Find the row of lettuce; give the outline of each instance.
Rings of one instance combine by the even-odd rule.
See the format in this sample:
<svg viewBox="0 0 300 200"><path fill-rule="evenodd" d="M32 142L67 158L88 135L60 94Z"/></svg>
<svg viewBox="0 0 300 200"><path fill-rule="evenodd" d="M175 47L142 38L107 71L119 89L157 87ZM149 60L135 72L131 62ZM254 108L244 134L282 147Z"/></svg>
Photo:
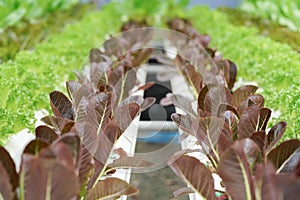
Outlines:
<svg viewBox="0 0 300 200"><path fill-rule="evenodd" d="M15 26L24 21L27 21L31 23L36 23L36 21L40 20L47 15L54 12L58 10L67 10L78 2L78 0L34 0L36 1L28 0L8 0L0 2L0 32L4 31L8 27Z"/></svg>
<svg viewBox="0 0 300 200"><path fill-rule="evenodd" d="M247 0L242 3L241 8L244 11L255 14L255 15L260 16L264 18L270 19L275 22L283 26L287 26L289 28L294 31L300 31L300 1L296 0L288 0L290 1L282 0Z"/></svg>
<svg viewBox="0 0 300 200"><path fill-rule="evenodd" d="M73 70L79 69L85 59L86 59L90 49L103 41L106 35L111 32L119 29L121 23L118 18L113 18L110 12L104 11L94 13L90 13L77 23L71 24L66 27L63 32L49 37L47 41L41 44L36 46L34 51L25 51L18 53L15 60L4 63L0 65L0 129L1 135L0 143L5 143L9 135L16 133L26 127L30 128L34 128L33 123L34 115L35 111L45 108L49 109L48 96L49 92L55 89L63 89L65 80L70 80L74 78Z"/></svg>
<svg viewBox="0 0 300 200"><path fill-rule="evenodd" d="M122 18L129 18L137 13L136 4L128 8L125 13L113 4L109 4L102 11L88 14L83 20L75 24L68 25L62 33L51 36L47 42L36 46L35 51L31 52L22 52L18 54L15 60L2 64L0 68L0 87L1 91L0 98L0 129L1 135L0 143L5 143L9 135L13 134L25 128L33 128L34 111L45 108L49 109L48 104L48 93L55 89L63 89L64 81L74 78L73 70L81 67L90 49L103 41L106 35L116 32L120 27ZM209 33L213 38L212 44L220 48L224 57L229 58L237 63L239 71L239 76L248 81L257 81L259 87L264 89L263 94L266 99L267 106L281 112L278 120L288 121L287 137L299 137L298 130L300 130L300 116L299 87L300 64L299 55L288 46L257 35L257 29L233 26L226 16L217 11L212 11L202 7L195 7L187 12L183 12L181 5L175 5L178 9L173 9L173 15L177 14L181 16L185 13L185 17L190 18L196 28L202 33ZM165 9L160 17L149 15L148 20L151 24L166 26L161 23L166 16L171 16L172 9ZM144 4L139 4L138 12L146 9ZM146 12L141 15L150 14Z"/></svg>
<svg viewBox="0 0 300 200"><path fill-rule="evenodd" d="M78 1L63 1L59 0L55 1L27 1L29 0L21 1L14 0L8 1L0 2L0 63L4 62L15 57L16 53L22 50L32 49L35 45L44 40L51 34L61 31L65 24L81 19L84 13L95 8L92 4L83 4L75 3ZM31 14L33 11L35 15ZM21 13L20 11L25 11Z"/></svg>

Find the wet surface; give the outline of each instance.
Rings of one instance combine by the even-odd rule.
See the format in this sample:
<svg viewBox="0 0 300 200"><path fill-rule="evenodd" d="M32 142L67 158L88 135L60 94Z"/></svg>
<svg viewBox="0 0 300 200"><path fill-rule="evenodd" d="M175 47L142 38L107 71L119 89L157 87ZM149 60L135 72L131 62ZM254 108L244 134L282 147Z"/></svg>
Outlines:
<svg viewBox="0 0 300 200"><path fill-rule="evenodd" d="M173 192L178 189L186 186L184 182L174 174L172 170L167 166L160 169L151 172L141 173L133 173L131 176L131 183L136 186L139 190L139 195L135 197L128 197L129 200L137 200L135 199L144 200L167 200L173 198ZM136 152L155 151L164 147L166 144L157 144L141 142L138 142L136 148ZM180 146L175 144L171 144L174 150L180 150ZM184 196L177 199L181 200L189 200L188 196Z"/></svg>

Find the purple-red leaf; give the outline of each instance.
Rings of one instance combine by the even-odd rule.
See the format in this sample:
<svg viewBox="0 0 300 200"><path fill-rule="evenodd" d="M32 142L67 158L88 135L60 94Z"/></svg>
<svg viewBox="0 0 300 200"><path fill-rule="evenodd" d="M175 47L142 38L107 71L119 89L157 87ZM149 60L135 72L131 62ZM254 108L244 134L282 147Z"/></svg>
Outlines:
<svg viewBox="0 0 300 200"><path fill-rule="evenodd" d="M231 132L227 133L229 129L229 127L225 126L224 125L224 130L221 134L218 140L217 145L217 150L220 156L221 154L222 156L222 152L223 153L231 146L233 142ZM227 132L226 130L227 128Z"/></svg>
<svg viewBox="0 0 300 200"><path fill-rule="evenodd" d="M217 116L221 117L220 116L222 117L222 113L224 116L224 112L229 111L230 111L234 114L235 114L238 119L239 117L239 115L237 111L233 106L226 104L220 104L218 108L217 115ZM226 115L225 113L225 117L226 119Z"/></svg>
<svg viewBox="0 0 300 200"><path fill-rule="evenodd" d="M65 149L65 147L67 147L69 148L65 151L69 150L70 151L72 160L73 166L77 166L79 161L80 151L80 144L81 142L79 136L75 134L71 133L67 134L65 134L61 137L54 143L52 148L55 149L56 146L56 144L62 143L66 146L62 148ZM61 148L59 148L58 150L59 152ZM53 151L56 152L55 150Z"/></svg>
<svg viewBox="0 0 300 200"><path fill-rule="evenodd" d="M148 97L147 99L146 97L140 107L140 111L142 112L149 108L149 107L155 103L156 99L153 97Z"/></svg>
<svg viewBox="0 0 300 200"><path fill-rule="evenodd" d="M65 144L62 142L56 142L51 146L51 150L55 156L56 158L59 162L60 163L66 167L68 167L71 169L75 170L76 163L74 158L73 157L71 149ZM42 157L43 151L40 153L40 157Z"/></svg>
<svg viewBox="0 0 300 200"><path fill-rule="evenodd" d="M74 112L72 104L68 98L62 93L58 91L54 91L50 93L50 102L53 113L55 116L73 120L74 118Z"/></svg>
<svg viewBox="0 0 300 200"><path fill-rule="evenodd" d="M168 162L168 164L175 173L184 180L187 184L191 186L192 189L203 197L210 200L216 199L214 187L214 179L213 179L211 171L203 164L197 159L189 156L183 155L183 156L171 158Z"/></svg>
<svg viewBox="0 0 300 200"><path fill-rule="evenodd" d="M91 153L83 146L85 145L81 145L79 158L78 167L78 177L81 188L82 189L84 188L85 190L86 185L88 182L90 175L91 170L93 169L92 158L93 157Z"/></svg>
<svg viewBox="0 0 300 200"><path fill-rule="evenodd" d="M227 60L228 61L230 66L229 71L229 75L228 88L231 90L233 87L236 80L237 71L237 67L236 67L235 63L231 62L233 61Z"/></svg>
<svg viewBox="0 0 300 200"><path fill-rule="evenodd" d="M271 160L275 166L275 167L278 171L282 166L289 158L300 146L300 141L296 139L290 139L282 143L270 151L267 156L269 160Z"/></svg>
<svg viewBox="0 0 300 200"><path fill-rule="evenodd" d="M258 132L254 132L250 137L250 139L252 139L257 145L260 149L262 153L263 152L264 153L266 146L266 138L267 136L265 131L256 131Z"/></svg>
<svg viewBox="0 0 300 200"><path fill-rule="evenodd" d="M106 164L109 157L113 149L113 147L118 138L120 137L121 133L121 132L117 124L112 120L110 120L103 129L103 130L100 131L100 135L98 137L98 142L99 140L98 146L95 153L94 158L103 164Z"/></svg>
<svg viewBox="0 0 300 200"><path fill-rule="evenodd" d="M54 130L53 129L46 126L40 126L36 128L35 131L36 138L40 140L49 144L50 144L55 140L59 137L58 136Z"/></svg>
<svg viewBox="0 0 300 200"><path fill-rule="evenodd" d="M196 137L203 149L207 154L209 154L211 150L216 154L217 154L215 146L217 143L221 134L225 131L224 126L226 126L226 122L222 119L217 117L211 116L212 117L199 118L193 122L192 127L196 134ZM214 155L217 156L219 156L218 155Z"/></svg>
<svg viewBox="0 0 300 200"><path fill-rule="evenodd" d="M96 153L99 143L99 139L97 136L97 129L89 123L85 122L86 123L76 123L76 132L77 134L80 138L82 145L84 145L87 150L93 155Z"/></svg>
<svg viewBox="0 0 300 200"><path fill-rule="evenodd" d="M215 116L217 115L218 109L221 104L225 104L232 105L232 96L229 90L225 87L221 85L219 85L209 89L205 97L204 102L204 106L205 110L210 112Z"/></svg>
<svg viewBox="0 0 300 200"><path fill-rule="evenodd" d="M114 112L114 116L113 116L116 123L122 132L126 129L137 115L139 112L140 108L138 104L134 103L129 103L131 104L124 104L117 107Z"/></svg>
<svg viewBox="0 0 300 200"><path fill-rule="evenodd" d="M95 187L91 189L87 195L86 200L105 199L116 199L121 196L124 195L130 196L138 194L138 190L133 186L122 180L117 178L106 178L106 179L99 181L95 186Z"/></svg>
<svg viewBox="0 0 300 200"><path fill-rule="evenodd" d="M122 101L126 99L129 95L131 90L135 86L136 82L136 73L134 70L130 70L123 75L114 77L114 80L111 81L111 86L113 86L114 100L114 108L121 104Z"/></svg>
<svg viewBox="0 0 300 200"><path fill-rule="evenodd" d="M205 97L207 93L209 90L210 89L213 87L217 86L215 85L205 85L201 90L198 96L198 109L204 110L204 103Z"/></svg>
<svg viewBox="0 0 300 200"><path fill-rule="evenodd" d="M68 94L71 99L75 98L74 97L75 92L79 90L82 86L78 81L67 81L66 83L66 87Z"/></svg>
<svg viewBox="0 0 300 200"><path fill-rule="evenodd" d="M79 105L78 115L78 121L84 122L88 122L94 126L94 128L98 129L98 134L100 133L99 132L108 121L109 116L111 113L111 96L104 93L100 93L95 95L89 100L84 100L84 97Z"/></svg>
<svg viewBox="0 0 300 200"><path fill-rule="evenodd" d="M262 108L264 107L264 97L262 95L258 94L254 94L254 95L249 96L247 103L247 107L254 106L256 106Z"/></svg>
<svg viewBox="0 0 300 200"><path fill-rule="evenodd" d="M182 115L177 113L173 113L171 116L172 120L176 123L177 127L181 129L183 131L191 135L195 136L195 134L192 129L192 124L195 119L194 120L191 116L187 115Z"/></svg>
<svg viewBox="0 0 300 200"><path fill-rule="evenodd" d="M101 58L102 52L101 53L100 49L96 48L93 48L92 50L91 48L89 55L89 59L91 63L100 63L102 60L102 56Z"/></svg>
<svg viewBox="0 0 300 200"><path fill-rule="evenodd" d="M258 88L256 86L250 85L246 85L239 87L232 95L233 102L233 106L237 107L246 100L248 99L248 97L254 94Z"/></svg>
<svg viewBox="0 0 300 200"><path fill-rule="evenodd" d="M267 162L265 165L259 164L257 166L255 172L256 170L255 176L256 196L257 199L263 199L261 200L267 199L278 200L282 200L281 195L281 191L279 191L275 181L275 174L276 172L274 167L271 163Z"/></svg>
<svg viewBox="0 0 300 200"><path fill-rule="evenodd" d="M171 100L175 107L179 108L187 114L192 116L196 116L196 114L192 106L194 100L191 99L182 95L178 94L174 94L170 93L171 94L167 94L167 98L169 98Z"/></svg>
<svg viewBox="0 0 300 200"><path fill-rule="evenodd" d="M227 193L229 194L232 199L255 200L253 182L252 178L250 165L248 161L254 161L257 155L258 148L253 141L249 139L238 141L231 147L222 154L217 170L225 185Z"/></svg>
<svg viewBox="0 0 300 200"><path fill-rule="evenodd" d="M241 116L240 121L238 127L238 136L241 140L243 138L250 137L254 132L261 131L265 131L269 119L271 115L271 110L267 108L261 108L254 106L246 109Z"/></svg>
<svg viewBox="0 0 300 200"><path fill-rule="evenodd" d="M27 144L23 152L24 153L36 155L38 155L41 150L48 147L49 145L49 144L41 140L37 139L34 140L33 140L28 144Z"/></svg>
<svg viewBox="0 0 300 200"><path fill-rule="evenodd" d="M280 199L287 200L298 200L300 195L300 179L295 177L296 176L292 176L285 174L277 174L275 177L275 182L277 187L280 191L282 194L282 198Z"/></svg>
<svg viewBox="0 0 300 200"><path fill-rule="evenodd" d="M87 187L89 191L92 187L93 187L95 183L98 179L103 169L104 169L105 163L101 162L96 159L94 160L93 161L93 173L91 177L89 178L88 183L88 187Z"/></svg>
<svg viewBox="0 0 300 200"><path fill-rule="evenodd" d="M268 132L267 139L267 145L268 143L267 150L270 151L272 149L281 138L283 135L286 129L287 123L285 122L280 122L278 123L272 127L270 131Z"/></svg>
<svg viewBox="0 0 300 200"><path fill-rule="evenodd" d="M18 186L19 184L19 180L18 175L16 171L16 167L14 162L8 152L1 146L0 147L0 164L2 164L7 173L7 174L9 177L10 182L12 185L14 191Z"/></svg>
<svg viewBox="0 0 300 200"><path fill-rule="evenodd" d="M0 161L0 198L4 200L9 200L13 199L13 190L12 186L10 182L10 178L6 170Z"/></svg>
<svg viewBox="0 0 300 200"><path fill-rule="evenodd" d="M241 116L246 109L250 107L256 107L263 108L264 106L264 97L262 95L258 94L256 94L249 96L244 102L240 103L240 104L237 108L237 110L240 116Z"/></svg>
<svg viewBox="0 0 300 200"><path fill-rule="evenodd" d="M53 116L47 116L41 119L41 121L42 121L48 125L53 127L54 128L59 132L62 132L66 126L71 124L74 121L65 118Z"/></svg>
<svg viewBox="0 0 300 200"><path fill-rule="evenodd" d="M77 179L75 173L69 168L60 163L54 159L48 159L36 157L28 154L24 154L22 158L21 170L20 175L22 177L20 185L25 188L20 188L21 192L24 196L24 199L38 200L39 199L71 199L76 197L78 193L78 188Z"/></svg>

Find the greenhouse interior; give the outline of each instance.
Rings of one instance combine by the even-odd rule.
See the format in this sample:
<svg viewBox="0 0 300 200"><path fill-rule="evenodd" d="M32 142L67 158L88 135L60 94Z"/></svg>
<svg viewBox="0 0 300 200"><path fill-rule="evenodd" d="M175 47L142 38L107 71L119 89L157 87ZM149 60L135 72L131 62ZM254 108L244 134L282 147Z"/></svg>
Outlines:
<svg viewBox="0 0 300 200"><path fill-rule="evenodd" d="M140 200L298 200L300 195L300 0L0 0L0 200L96 200L101 199Z"/></svg>

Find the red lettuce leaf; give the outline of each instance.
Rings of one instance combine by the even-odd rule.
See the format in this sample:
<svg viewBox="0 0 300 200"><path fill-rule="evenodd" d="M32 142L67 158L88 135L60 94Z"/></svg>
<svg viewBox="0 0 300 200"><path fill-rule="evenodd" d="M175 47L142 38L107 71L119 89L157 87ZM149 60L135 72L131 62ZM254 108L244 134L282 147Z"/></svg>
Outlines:
<svg viewBox="0 0 300 200"><path fill-rule="evenodd" d="M287 123L285 122L280 122L278 123L272 127L270 131L268 132L267 137L267 150L270 151L277 143L280 140L284 133L286 129Z"/></svg>
<svg viewBox="0 0 300 200"><path fill-rule="evenodd" d="M290 139L282 143L273 149L268 153L267 158L271 161L272 161L275 166L275 167L278 171L283 165L290 157L300 146L300 141L297 139Z"/></svg>
<svg viewBox="0 0 300 200"><path fill-rule="evenodd" d="M300 189L299 191L300 185L300 179L295 177L296 176L292 176L285 174L279 174L275 176L275 180L277 187L282 193L282 199L287 200L298 200L300 195Z"/></svg>
<svg viewBox="0 0 300 200"><path fill-rule="evenodd" d="M50 102L53 113L55 116L73 120L74 118L74 112L72 104L68 98L62 93L57 91L54 91L50 93Z"/></svg>
<svg viewBox="0 0 300 200"><path fill-rule="evenodd" d="M205 97L204 102L204 109L207 111L211 112L213 115L217 115L218 111L219 108L221 104L225 104L232 105L232 96L230 92L226 87L219 85L209 89Z"/></svg>
<svg viewBox="0 0 300 200"><path fill-rule="evenodd" d="M191 116L187 115L182 115L177 113L173 113L171 116L172 120L176 123L177 127L179 128L186 133L190 134L191 135L195 136L195 134L192 128L192 123L197 119L193 119Z"/></svg>
<svg viewBox="0 0 300 200"><path fill-rule="evenodd" d="M242 103L248 99L248 97L254 94L258 88L256 86L250 85L245 85L238 88L238 89L234 91L232 95L233 103L234 106L237 107Z"/></svg>
<svg viewBox="0 0 300 200"><path fill-rule="evenodd" d="M106 178L106 179L99 181L95 186L95 187L90 190L86 197L86 200L105 199L116 199L121 196L124 195L130 196L135 195L139 192L138 191L135 187L120 179L116 178Z"/></svg>
<svg viewBox="0 0 300 200"><path fill-rule="evenodd" d="M238 136L241 140L243 138L250 137L254 132L261 131L265 131L269 119L271 115L271 110L267 108L261 108L254 106L246 109L241 116L240 121L238 127Z"/></svg>
<svg viewBox="0 0 300 200"><path fill-rule="evenodd" d="M174 157L169 160L168 159L168 164L175 173L180 177L192 188L194 192L196 192L206 199L207 199L211 200L216 199L214 187L214 182L211 171L203 164L197 159L189 156L184 155L179 157Z"/></svg>
<svg viewBox="0 0 300 200"><path fill-rule="evenodd" d="M36 128L35 131L36 138L40 140L49 144L53 143L53 141L55 141L58 137L58 136L55 131L51 128L47 126L40 126Z"/></svg>
<svg viewBox="0 0 300 200"><path fill-rule="evenodd" d="M282 200L281 196L282 194L278 187L277 187L275 179L275 174L276 172L274 167L272 163L267 162L265 165L259 164L257 165L255 175L255 180L254 178L256 189L256 198L259 199L263 199Z"/></svg>
<svg viewBox="0 0 300 200"><path fill-rule="evenodd" d="M41 121L42 121L48 125L54 128L58 133L62 133L66 126L73 125L74 125L72 120L64 118L53 116L47 116L41 119Z"/></svg>
<svg viewBox="0 0 300 200"><path fill-rule="evenodd" d="M175 107L179 108L187 114L192 116L196 116L196 114L194 110L193 109L193 105L192 107L193 100L189 98L179 94L168 94L167 97L168 98L171 100Z"/></svg>
<svg viewBox="0 0 300 200"><path fill-rule="evenodd" d="M10 182L12 186L13 191L17 188L19 184L19 180L18 175L16 171L16 167L15 164L10 155L1 145L0 147L0 162L2 165L2 166L6 171L9 178Z"/></svg>
<svg viewBox="0 0 300 200"><path fill-rule="evenodd" d="M229 69L229 80L227 84L229 89L231 90L233 88L234 84L236 81L237 72L237 68L235 64L236 63L231 62L233 61L227 60L229 63L230 68Z"/></svg>
<svg viewBox="0 0 300 200"><path fill-rule="evenodd" d="M250 200L255 199L254 192L254 187L252 178L250 165L249 160L251 162L255 160L259 151L257 146L251 139L245 139L240 141L236 141L234 145L228 149L221 156L217 171L220 176L225 184L227 193L229 194L232 199L241 199Z"/></svg>
<svg viewBox="0 0 300 200"><path fill-rule="evenodd" d="M70 199L75 198L78 194L78 187L76 175L71 169L65 166L54 159L48 159L36 157L28 154L24 154L22 158L21 170L20 174L21 180L20 182L21 188L20 187L21 195L25 199Z"/></svg>
<svg viewBox="0 0 300 200"><path fill-rule="evenodd" d="M0 161L0 199L1 197L5 200L9 200L13 199L13 189L10 180L10 178L6 170Z"/></svg>
<svg viewBox="0 0 300 200"><path fill-rule="evenodd" d="M49 144L41 140L37 139L34 140L33 140L27 144L23 152L23 154L25 153L34 155L38 155L42 149L48 148Z"/></svg>

